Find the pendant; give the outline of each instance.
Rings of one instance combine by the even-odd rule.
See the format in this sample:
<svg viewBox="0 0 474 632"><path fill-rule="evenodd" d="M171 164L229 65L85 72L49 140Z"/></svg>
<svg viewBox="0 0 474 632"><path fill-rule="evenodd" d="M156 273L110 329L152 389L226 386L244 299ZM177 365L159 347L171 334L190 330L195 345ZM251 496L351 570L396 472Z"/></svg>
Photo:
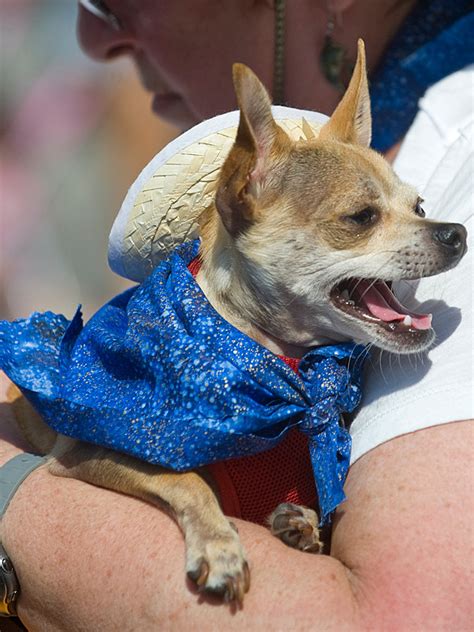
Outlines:
<svg viewBox="0 0 474 632"><path fill-rule="evenodd" d="M334 41L330 35L326 35L324 45L320 54L320 64L324 75L331 85L341 92L344 92L350 79L352 65L347 58L346 50L341 45Z"/></svg>

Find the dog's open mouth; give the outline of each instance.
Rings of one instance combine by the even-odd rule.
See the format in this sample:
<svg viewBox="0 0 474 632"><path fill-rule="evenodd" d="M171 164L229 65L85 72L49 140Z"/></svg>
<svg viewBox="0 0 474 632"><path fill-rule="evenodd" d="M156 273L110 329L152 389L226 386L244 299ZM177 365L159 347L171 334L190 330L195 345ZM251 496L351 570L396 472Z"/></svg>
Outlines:
<svg viewBox="0 0 474 632"><path fill-rule="evenodd" d="M399 333L418 332L430 330L432 318L431 314L422 314L411 311L400 303L391 290L391 283L373 279L361 279L351 278L340 283L331 290L331 300L336 307L349 315L364 321L376 323L383 327L388 332Z"/></svg>

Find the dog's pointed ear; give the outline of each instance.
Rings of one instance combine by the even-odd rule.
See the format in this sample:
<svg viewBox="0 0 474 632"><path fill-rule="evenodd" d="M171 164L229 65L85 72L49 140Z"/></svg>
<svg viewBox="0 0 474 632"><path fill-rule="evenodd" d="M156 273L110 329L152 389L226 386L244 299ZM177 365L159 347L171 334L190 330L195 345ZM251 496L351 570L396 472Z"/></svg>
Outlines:
<svg viewBox="0 0 474 632"><path fill-rule="evenodd" d="M255 74L245 64L235 63L233 67L233 79L234 87L240 112L240 117L236 140L236 144L255 152L257 160L262 160L269 151L274 141L279 129L273 118L270 98L266 89Z"/></svg>
<svg viewBox="0 0 474 632"><path fill-rule="evenodd" d="M357 59L349 85L342 99L330 119L322 128L319 135L320 139L332 139L366 146L370 145L372 131L370 101L368 86L366 67L365 48L363 40L359 38Z"/></svg>
<svg viewBox="0 0 474 632"><path fill-rule="evenodd" d="M245 64L235 63L233 67L233 81L240 113L239 123L235 142L223 167L216 196L216 205L224 224L228 231L234 234L239 231L253 219L258 198L265 185L272 163L272 153L278 140L285 138L289 140L285 133L276 123L272 115L270 98L266 89L254 73Z"/></svg>

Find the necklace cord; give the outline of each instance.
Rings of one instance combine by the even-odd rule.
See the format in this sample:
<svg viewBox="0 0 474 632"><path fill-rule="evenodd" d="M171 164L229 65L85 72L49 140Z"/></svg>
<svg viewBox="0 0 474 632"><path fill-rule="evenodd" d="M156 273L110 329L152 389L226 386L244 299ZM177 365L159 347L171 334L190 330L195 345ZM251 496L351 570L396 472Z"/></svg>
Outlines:
<svg viewBox="0 0 474 632"><path fill-rule="evenodd" d="M274 51L274 65L273 88L273 103L277 105L283 105L285 101L285 7L285 0L275 0L274 6L275 16Z"/></svg>

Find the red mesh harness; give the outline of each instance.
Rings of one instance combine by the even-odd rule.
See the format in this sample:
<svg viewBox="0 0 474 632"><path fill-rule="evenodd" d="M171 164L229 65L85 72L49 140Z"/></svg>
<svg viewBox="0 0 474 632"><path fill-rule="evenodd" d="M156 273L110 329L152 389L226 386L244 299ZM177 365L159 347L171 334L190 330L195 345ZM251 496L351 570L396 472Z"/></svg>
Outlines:
<svg viewBox="0 0 474 632"><path fill-rule="evenodd" d="M279 503L288 502L309 506L316 506L317 496L306 437L296 429L291 429L277 447L256 455L222 461L209 465L208 469L217 485L222 508L226 515L239 518L259 524L265 524L268 517ZM187 266L195 278L200 268L200 262L197 257ZM298 371L299 359L280 356L294 371Z"/></svg>

